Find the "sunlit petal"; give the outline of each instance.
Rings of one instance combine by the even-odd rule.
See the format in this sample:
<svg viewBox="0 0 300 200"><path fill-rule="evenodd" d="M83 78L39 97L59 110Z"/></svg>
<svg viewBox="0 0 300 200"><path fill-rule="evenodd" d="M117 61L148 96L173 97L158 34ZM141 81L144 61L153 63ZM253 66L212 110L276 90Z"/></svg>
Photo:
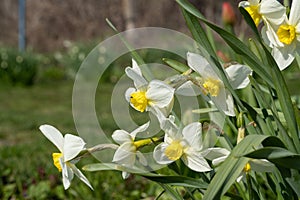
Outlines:
<svg viewBox="0 0 300 200"><path fill-rule="evenodd" d="M169 159L165 154L166 149L168 145L169 144L163 143L159 144L159 145L155 147L153 154L153 156L156 162L160 164L169 164L175 161Z"/></svg>
<svg viewBox="0 0 300 200"><path fill-rule="evenodd" d="M133 141L133 140L130 134L127 132L123 130L117 130L113 132L112 137L114 141L121 145L122 144L126 142L130 142Z"/></svg>
<svg viewBox="0 0 300 200"><path fill-rule="evenodd" d="M189 67L193 69L193 70L197 72L204 78L212 78L219 79L218 75L215 73L213 69L205 58L202 56L201 55L189 52L187 54L187 60Z"/></svg>
<svg viewBox="0 0 300 200"><path fill-rule="evenodd" d="M274 47L272 51L272 54L280 70L284 70L286 68L291 64L295 57L294 55L295 47L296 46L290 45L282 48L278 48Z"/></svg>
<svg viewBox="0 0 300 200"><path fill-rule="evenodd" d="M182 156L181 158L184 163L191 169L198 172L204 172L212 170L211 168L205 159L197 152L189 152L191 153Z"/></svg>
<svg viewBox="0 0 300 200"><path fill-rule="evenodd" d="M63 136L59 130L58 130L54 127L50 125L41 125L39 128L46 138L50 140L60 151L61 152L63 152L64 139Z"/></svg>
<svg viewBox="0 0 300 200"><path fill-rule="evenodd" d="M148 84L148 83L145 79L145 78L140 75L136 70L130 67L127 67L125 70L125 72L129 78L133 80L135 87L138 89Z"/></svg>
<svg viewBox="0 0 300 200"><path fill-rule="evenodd" d="M202 146L202 127L201 123L198 122L194 122L184 127L182 131L183 137L193 149L197 150L201 150Z"/></svg>
<svg viewBox="0 0 300 200"><path fill-rule="evenodd" d="M289 20L290 24L295 26L296 25L299 23L300 23L300 2L299 0L296 0L292 1L291 9L290 11Z"/></svg>
<svg viewBox="0 0 300 200"><path fill-rule="evenodd" d="M157 80L154 80L149 83L149 85L146 94L147 99L150 101L150 105L154 105L160 108L162 108L168 106L171 102L173 98L175 89L171 87L165 83L161 81Z"/></svg>
<svg viewBox="0 0 300 200"><path fill-rule="evenodd" d="M234 64L236 65L231 65L225 69L226 72L228 76L230 83L234 90L235 89L239 89L244 88L248 85L250 81L248 77L252 72L252 70L248 67L244 65L238 64Z"/></svg>
<svg viewBox="0 0 300 200"><path fill-rule="evenodd" d="M65 137L64 145L64 149L63 153L64 159L65 162L70 160L74 158L84 149L85 143L82 138L79 137L74 135L68 134L66 134Z"/></svg>
<svg viewBox="0 0 300 200"><path fill-rule="evenodd" d="M116 151L113 158L113 162L114 162L125 165L126 166L131 166L135 163L136 153L135 155L136 150L135 146L132 143L128 142L123 144L116 150Z"/></svg>
<svg viewBox="0 0 300 200"><path fill-rule="evenodd" d="M136 134L144 131L147 130L148 126L149 128L150 121L148 121L148 122L144 124L141 126L140 126L130 133L130 135L132 138L134 140L136 136Z"/></svg>

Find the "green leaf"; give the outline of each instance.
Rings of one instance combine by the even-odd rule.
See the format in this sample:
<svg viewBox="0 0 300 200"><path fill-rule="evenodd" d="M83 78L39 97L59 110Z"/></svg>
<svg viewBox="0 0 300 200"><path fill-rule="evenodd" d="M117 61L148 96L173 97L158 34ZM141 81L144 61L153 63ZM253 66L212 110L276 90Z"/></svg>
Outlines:
<svg viewBox="0 0 300 200"><path fill-rule="evenodd" d="M159 184L166 192L168 194L173 198L171 199L178 200L183 200L183 199L179 193L170 186L163 184Z"/></svg>
<svg viewBox="0 0 300 200"><path fill-rule="evenodd" d="M278 147L264 147L246 154L245 154L242 156L258 159L275 159L292 156L298 155L294 153L289 151L286 149Z"/></svg>
<svg viewBox="0 0 300 200"><path fill-rule="evenodd" d="M203 181L204 180L192 178L184 176L168 176L157 175L153 176L142 176L153 181L161 183L168 184L176 186L190 187L202 189L206 189L208 185L208 184Z"/></svg>
<svg viewBox="0 0 300 200"><path fill-rule="evenodd" d="M211 182L208 187L204 195L203 199L220 199L222 195L224 195L235 181L242 171L244 167L249 160L249 158L239 157L239 155L248 153L258 146L264 140L269 137L262 135L248 135L234 148L229 156L220 167L217 171Z"/></svg>
<svg viewBox="0 0 300 200"><path fill-rule="evenodd" d="M202 14L191 4L186 0L176 0L183 9L195 16L220 35L225 41L236 53L241 55L243 59L249 66L254 71L266 81L270 86L274 88L274 85L271 77L269 73L264 69L263 64L251 50L241 41L236 37L227 31L217 26L203 18Z"/></svg>
<svg viewBox="0 0 300 200"><path fill-rule="evenodd" d="M189 29L191 32L193 37L201 46L207 50L209 54L215 57L216 57L216 54L204 30L200 24L197 18L188 12L186 10L182 9L182 12L187 24Z"/></svg>
<svg viewBox="0 0 300 200"><path fill-rule="evenodd" d="M141 65L145 64L144 60L143 59L132 47L119 32L115 26L114 26L110 20L106 18L106 21L108 24L115 32L119 36L121 40L128 49L130 51L132 58L139 64L137 65ZM151 71L146 67L144 67L143 69L142 67L143 74L146 79L146 80L151 81L153 79L153 75Z"/></svg>
<svg viewBox="0 0 300 200"><path fill-rule="evenodd" d="M161 59L164 61L162 62L164 62L174 69L182 73L183 73L189 70L190 68L186 65L178 61L172 59L166 58Z"/></svg>
<svg viewBox="0 0 300 200"><path fill-rule="evenodd" d="M286 82L273 57L264 45L263 43L262 45L263 47L270 67L270 71L272 76L277 95L281 106L282 111L285 117L290 134L291 132L291 137L294 143L295 148L298 154L299 152L300 154L300 146L298 128L296 117L294 112L294 108L292 103L290 94L287 88Z"/></svg>
<svg viewBox="0 0 300 200"><path fill-rule="evenodd" d="M250 27L256 35L259 40L261 40L261 38L256 26L252 18L249 14L243 7L239 7L239 9L245 20Z"/></svg>

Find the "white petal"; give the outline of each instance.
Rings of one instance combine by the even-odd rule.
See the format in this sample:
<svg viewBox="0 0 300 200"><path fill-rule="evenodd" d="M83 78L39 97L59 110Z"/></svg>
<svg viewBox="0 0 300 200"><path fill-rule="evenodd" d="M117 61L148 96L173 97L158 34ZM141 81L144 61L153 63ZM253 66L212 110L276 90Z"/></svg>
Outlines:
<svg viewBox="0 0 300 200"><path fill-rule="evenodd" d="M227 110L224 110L225 114L228 116L235 116L234 107L233 98L230 92L226 90L226 100Z"/></svg>
<svg viewBox="0 0 300 200"><path fill-rule="evenodd" d="M212 78L219 79L219 78L210 65L206 59L202 56L201 55L188 52L187 55L187 60L189 67L193 69L193 70L197 72L204 78Z"/></svg>
<svg viewBox="0 0 300 200"><path fill-rule="evenodd" d="M67 189L68 189L74 176L74 174L71 168L68 167L66 163L62 163L64 164L61 164L62 168L62 178L65 191Z"/></svg>
<svg viewBox="0 0 300 200"><path fill-rule="evenodd" d="M145 79L145 78L138 74L135 70L130 67L127 67L125 70L126 73L129 78L133 80L135 87L138 89L148 84L148 83Z"/></svg>
<svg viewBox="0 0 300 200"><path fill-rule="evenodd" d="M249 163L251 167L252 170L258 172L271 172L275 170L275 165L267 160L265 159L253 159L249 161Z"/></svg>
<svg viewBox="0 0 300 200"><path fill-rule="evenodd" d="M191 152L188 154L186 154L181 157L181 158L185 164L186 165L191 169L198 172L204 172L212 170L208 163L207 162L201 155L199 152Z"/></svg>
<svg viewBox="0 0 300 200"><path fill-rule="evenodd" d="M258 5L260 1L261 0L248 0L248 2L249 2L251 6Z"/></svg>
<svg viewBox="0 0 300 200"><path fill-rule="evenodd" d="M261 3L259 12L262 15L264 19L273 24L278 25L282 23L286 17L285 12L286 14L286 8L280 3L276 0L265 0L261 1Z"/></svg>
<svg viewBox="0 0 300 200"><path fill-rule="evenodd" d="M160 124L160 128L165 131L169 130L170 129L174 129L177 133L178 128L177 127L174 123L174 120L172 116L172 119L170 118L171 114L168 119L166 116L158 107L154 106L152 108L151 106L151 111L157 118Z"/></svg>
<svg viewBox="0 0 300 200"><path fill-rule="evenodd" d="M206 154L205 157L210 160L213 160L220 157L228 156L230 153L230 151L224 148L216 147L214 148L209 148L206 150Z"/></svg>
<svg viewBox="0 0 300 200"><path fill-rule="evenodd" d="M153 154L154 159L157 163L162 164L169 164L175 161L169 159L165 154L166 147L169 145L165 143L162 143L160 144L159 145L155 147Z"/></svg>
<svg viewBox="0 0 300 200"><path fill-rule="evenodd" d="M278 37L276 31L278 28L278 26L272 26L269 22L265 22L265 26L263 26L262 31L262 37L265 43L272 48L275 46L279 47L283 47L284 45L284 44L280 42Z"/></svg>
<svg viewBox="0 0 300 200"><path fill-rule="evenodd" d="M251 5L250 4L248 1L241 1L238 6L238 7L242 7L245 8Z"/></svg>
<svg viewBox="0 0 300 200"><path fill-rule="evenodd" d="M74 135L68 134L65 135L65 136L63 152L64 160L66 162L74 158L84 149L85 143L82 138L79 137Z"/></svg>
<svg viewBox="0 0 300 200"><path fill-rule="evenodd" d="M296 25L299 23L300 23L300 2L299 0L296 0L292 1L292 3L290 13L289 20L290 24L295 26Z"/></svg>
<svg viewBox="0 0 300 200"><path fill-rule="evenodd" d="M113 162L114 162L125 165L126 166L130 166L134 165L136 157L135 150L136 152L136 150L135 146L131 143L127 142L127 143L122 144L116 151L113 158Z"/></svg>
<svg viewBox="0 0 300 200"><path fill-rule="evenodd" d="M130 102L131 94L134 92L136 92L136 89L134 88L128 88L125 93L125 99L129 102Z"/></svg>
<svg viewBox="0 0 300 200"><path fill-rule="evenodd" d="M72 166L70 166L77 177L82 181L93 190L93 188L88 180L80 170L73 164L70 165Z"/></svg>
<svg viewBox="0 0 300 200"><path fill-rule="evenodd" d="M182 131L183 137L193 149L197 150L201 150L202 146L202 128L201 123L197 122L194 122L184 127Z"/></svg>
<svg viewBox="0 0 300 200"><path fill-rule="evenodd" d="M62 179L63 185L65 190L66 190L70 187L71 183L71 179L70 181L67 177L63 176Z"/></svg>
<svg viewBox="0 0 300 200"><path fill-rule="evenodd" d="M137 63L133 58L132 60L132 68L138 75L142 76L142 73L140 68Z"/></svg>
<svg viewBox="0 0 300 200"><path fill-rule="evenodd" d="M58 130L54 127L50 125L41 125L39 128L46 138L52 142L60 151L61 152L63 152L64 139L63 136L59 130Z"/></svg>
<svg viewBox="0 0 300 200"><path fill-rule="evenodd" d="M191 81L187 81L176 89L175 93L183 96L197 96L201 94L200 89L198 86L194 85Z"/></svg>
<svg viewBox="0 0 300 200"><path fill-rule="evenodd" d="M215 166L219 165L220 163L224 162L224 160L229 156L222 156L218 158L212 160L212 164Z"/></svg>
<svg viewBox="0 0 300 200"><path fill-rule="evenodd" d="M143 154L139 151L136 152L136 153L138 160L142 165L147 166L148 163L147 160Z"/></svg>
<svg viewBox="0 0 300 200"><path fill-rule="evenodd" d="M174 94L174 90L176 90L165 83L161 81L157 80L154 80L149 83L149 85L146 94L147 99L150 100L151 105L161 108L168 106L172 101Z"/></svg>
<svg viewBox="0 0 300 200"><path fill-rule="evenodd" d="M127 132L123 130L117 130L113 132L112 137L114 141L121 145L122 144L126 142L130 142L133 141L133 140L130 134Z"/></svg>
<svg viewBox="0 0 300 200"><path fill-rule="evenodd" d="M150 121L149 121L146 123L141 126L140 126L130 133L130 135L134 141L135 138L137 133L142 132L146 130L147 130L148 126L149 128Z"/></svg>
<svg viewBox="0 0 300 200"><path fill-rule="evenodd" d="M244 179L245 177L245 173L243 171L236 180L238 183Z"/></svg>
<svg viewBox="0 0 300 200"><path fill-rule="evenodd" d="M219 93L218 96L214 97L212 96L211 98L216 107L224 112L226 115L231 116L235 116L234 109L232 108L234 108L232 95L226 90L224 89L226 88L221 88Z"/></svg>
<svg viewBox="0 0 300 200"><path fill-rule="evenodd" d="M291 64L294 59L295 58L293 54L295 49L292 45L288 45L290 46L281 47L283 48L278 48L274 47L272 51L272 54L280 70L284 70L286 68Z"/></svg>
<svg viewBox="0 0 300 200"><path fill-rule="evenodd" d="M122 177L123 179L127 179L130 175L130 173L123 171L122 173Z"/></svg>
<svg viewBox="0 0 300 200"><path fill-rule="evenodd" d="M252 70L248 67L244 65L238 64L234 64L236 65L232 65L226 68L225 70L229 78L230 83L234 90L235 89L239 89L244 88L248 85L250 81L248 77L252 72Z"/></svg>

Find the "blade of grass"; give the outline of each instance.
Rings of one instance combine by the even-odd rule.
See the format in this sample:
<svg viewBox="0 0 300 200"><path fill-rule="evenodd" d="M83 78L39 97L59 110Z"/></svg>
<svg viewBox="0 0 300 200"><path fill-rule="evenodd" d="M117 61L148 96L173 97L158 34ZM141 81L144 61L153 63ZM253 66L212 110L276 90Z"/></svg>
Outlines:
<svg viewBox="0 0 300 200"><path fill-rule="evenodd" d="M134 49L125 39L119 32L117 29L109 19L106 19L106 21L108 24L115 32L119 36L121 40L128 49L130 51L131 55L133 58L138 64L139 65L144 65L145 63L143 59ZM151 81L153 79L153 75L151 71L146 67L144 67L143 69L142 67L143 74L146 79L146 80Z"/></svg>

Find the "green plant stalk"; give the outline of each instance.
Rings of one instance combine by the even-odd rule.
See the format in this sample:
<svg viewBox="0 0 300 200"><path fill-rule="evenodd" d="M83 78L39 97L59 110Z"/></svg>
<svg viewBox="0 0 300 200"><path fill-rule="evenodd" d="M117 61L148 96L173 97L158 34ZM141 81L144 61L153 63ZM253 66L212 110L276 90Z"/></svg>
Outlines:
<svg viewBox="0 0 300 200"><path fill-rule="evenodd" d="M246 173L247 186L248 192L249 200L253 200L253 197L252 184L251 178L249 173Z"/></svg>
<svg viewBox="0 0 300 200"><path fill-rule="evenodd" d="M293 142L289 136L281 122L278 118L276 112L276 108L274 112L274 107L271 107L271 110L276 123L277 123L279 130L279 137L283 140L287 147L292 149L295 153L296 149ZM255 90L256 96L263 107L268 108L270 104L267 102L265 102L265 98L263 98L263 96L262 92L259 87L254 78L250 77L249 77L251 84L254 86ZM273 99L272 97L271 99ZM271 105L273 105L272 103Z"/></svg>

